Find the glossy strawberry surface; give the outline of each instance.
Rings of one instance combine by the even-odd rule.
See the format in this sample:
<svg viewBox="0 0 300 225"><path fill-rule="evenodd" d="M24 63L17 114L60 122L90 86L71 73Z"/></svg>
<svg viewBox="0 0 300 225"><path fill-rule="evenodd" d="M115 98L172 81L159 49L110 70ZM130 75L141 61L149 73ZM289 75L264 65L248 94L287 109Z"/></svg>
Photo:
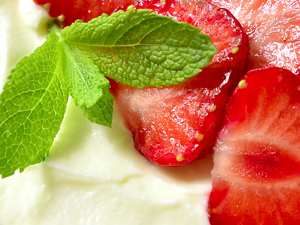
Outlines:
<svg viewBox="0 0 300 225"><path fill-rule="evenodd" d="M231 225L241 224L246 225L250 224L269 225L277 224L292 225L300 224L300 128L300 79L290 71L279 68L268 68L249 71L243 79L246 83L240 83L240 87L235 90L226 107L226 118L215 147L214 162L212 189L209 200L209 207L210 221L212 225L233 224Z"/></svg>
<svg viewBox="0 0 300 225"><path fill-rule="evenodd" d="M49 10L49 15L55 18L59 18L62 22L63 26L68 26L72 24L75 20L79 19L85 22L87 22L90 20L103 14L103 13L110 14L115 11L122 9L122 10L126 10L128 6L134 4L134 0L34 0L37 4L42 5Z"/></svg>
<svg viewBox="0 0 300 225"><path fill-rule="evenodd" d="M250 48L248 64L248 70L256 68L262 68L268 66L275 66L288 69L299 75L300 63L300 4L299 0L208 0L212 3L218 6L226 8L232 12L242 25L249 37Z"/></svg>
<svg viewBox="0 0 300 225"><path fill-rule="evenodd" d="M156 1L138 1L135 8L151 8L157 13L173 17L180 21L188 22L195 26L203 28L203 32L209 35L219 51L213 58L211 62L201 73L185 82L175 86L160 88L150 88L138 89L112 82L112 91L119 109L122 114L127 128L131 131L136 149L150 160L160 165L171 166L185 165L202 158L209 153L214 142L218 127L223 117L224 107L238 80L243 74L248 47L246 36L239 23L227 10L217 8L203 1L194 2L168 1L164 2Z"/></svg>

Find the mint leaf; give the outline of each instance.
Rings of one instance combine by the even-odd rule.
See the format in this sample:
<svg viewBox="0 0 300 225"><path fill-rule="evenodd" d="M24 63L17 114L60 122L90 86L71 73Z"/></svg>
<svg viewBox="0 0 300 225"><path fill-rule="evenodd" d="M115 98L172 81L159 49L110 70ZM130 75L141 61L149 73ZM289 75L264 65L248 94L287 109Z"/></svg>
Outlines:
<svg viewBox="0 0 300 225"><path fill-rule="evenodd" d="M63 71L66 77L66 81L69 87L70 93L74 100L76 104L81 107L85 106L85 107L89 108L96 104L103 94L102 88L109 87L109 81L100 72L98 67L94 64L92 60L87 57L85 53L81 51L76 48L71 48L63 41L61 41L62 49L62 59Z"/></svg>
<svg viewBox="0 0 300 225"><path fill-rule="evenodd" d="M199 73L203 67L207 65L217 50L207 35L200 33L200 29L196 28L189 24L177 21L173 18L150 13L151 10L143 9L141 10L119 11L109 16L105 14L87 23L77 21L70 26L61 31L61 35L69 44L82 50L99 66L101 73L121 83L141 88L147 86L152 86L161 87L179 83Z"/></svg>
<svg viewBox="0 0 300 225"><path fill-rule="evenodd" d="M22 172L27 166L41 162L48 153L53 141L59 130L64 116L68 99L68 92L62 72L62 67L60 63L60 49L58 43L59 37L53 33L48 36L47 40L41 47L37 48L33 54L21 60L8 78L9 81L6 83L0 96L0 172L3 178L12 175L18 168Z"/></svg>
<svg viewBox="0 0 300 225"><path fill-rule="evenodd" d="M91 122L106 126L111 127L113 114L113 97L109 92L109 88L103 88L103 95L100 99L96 104L89 108L82 106L81 108L84 114Z"/></svg>
<svg viewBox="0 0 300 225"><path fill-rule="evenodd" d="M64 40L61 40L62 59L63 71L69 88L70 94L73 98L76 105L80 106L84 114L91 122L106 126L111 127L113 110L113 96L109 92L109 82L99 70L99 68L94 64L92 60L87 57L85 53L80 50L76 48L70 48Z"/></svg>

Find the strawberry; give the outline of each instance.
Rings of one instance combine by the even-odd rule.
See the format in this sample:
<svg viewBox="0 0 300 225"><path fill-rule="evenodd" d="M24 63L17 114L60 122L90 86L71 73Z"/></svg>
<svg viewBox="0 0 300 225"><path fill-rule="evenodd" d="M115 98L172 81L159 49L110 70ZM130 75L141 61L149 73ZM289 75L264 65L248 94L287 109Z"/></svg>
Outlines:
<svg viewBox="0 0 300 225"><path fill-rule="evenodd" d="M247 224L271 225L275 224L290 225L300 224L300 113L300 78L287 70L275 67L249 71L242 80L226 106L226 117L214 149L214 167L212 173L212 191L209 198L209 207L210 221L212 225L238 224L249 225Z"/></svg>
<svg viewBox="0 0 300 225"><path fill-rule="evenodd" d="M242 25L249 37L250 49L247 69L262 68L268 66L275 66L288 69L297 74L299 74L300 64L300 11L300 5L299 0L230 0L209 0L210 2L222 7L229 9Z"/></svg>
<svg viewBox="0 0 300 225"><path fill-rule="evenodd" d="M56 18L63 23L63 26L69 26L73 22L78 19L83 20L81 21L87 22L92 19L101 15L104 13L109 14L120 9L126 10L128 6L134 4L134 0L34 0L35 3L44 6L44 8L49 9L49 15Z"/></svg>
<svg viewBox="0 0 300 225"><path fill-rule="evenodd" d="M124 120L125 125L132 133L136 149L147 158L158 165L173 166L185 165L204 157L210 150L215 138L218 127L223 117L223 110L227 101L243 72L248 49L246 36L239 23L228 10L216 8L204 1L191 1L187 4L183 4L179 1L168 0L164 1L153 0L151 1L138 1L135 8L151 8L157 13L173 17L180 21L188 22L195 26L203 28L203 32L209 35L219 51L214 57L209 65L198 75L179 85L161 88L149 88L139 89L111 82L111 91Z"/></svg>

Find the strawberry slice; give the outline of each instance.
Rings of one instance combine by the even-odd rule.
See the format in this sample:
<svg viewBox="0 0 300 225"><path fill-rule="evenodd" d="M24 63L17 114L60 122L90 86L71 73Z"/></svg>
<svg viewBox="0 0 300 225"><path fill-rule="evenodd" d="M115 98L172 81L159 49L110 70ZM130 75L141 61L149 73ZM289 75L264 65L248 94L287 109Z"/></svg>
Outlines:
<svg viewBox="0 0 300 225"><path fill-rule="evenodd" d="M250 48L248 66L248 70L256 68L262 68L268 66L275 66L288 69L299 75L300 63L300 5L299 0L230 0L209 0L210 2L222 7L229 9L242 25L249 37Z"/></svg>
<svg viewBox="0 0 300 225"><path fill-rule="evenodd" d="M111 92L114 96L118 107L123 116L124 122L127 127L132 133L136 149L147 158L157 164L167 166L174 166L185 165L204 157L210 151L216 135L217 129L222 119L226 102L244 71L245 60L248 50L246 35L238 22L228 10L218 8L203 1L191 1L185 4L180 1L166 0L168 1L151 0L153 1L138 1L135 8L150 8L160 14L174 17L179 21L184 21L198 27L203 28L203 32L209 35L219 51L213 58L211 62L201 73L185 82L175 86L160 88L150 88L138 89L112 82Z"/></svg>
<svg viewBox="0 0 300 225"><path fill-rule="evenodd" d="M128 6L134 4L134 0L34 0L35 3L44 6L44 8L49 9L49 15L56 18L63 23L63 26L68 26L78 19L82 20L82 21L86 22L103 14L103 13L110 14L115 11L122 9L122 10L126 10Z"/></svg>
<svg viewBox="0 0 300 225"><path fill-rule="evenodd" d="M210 221L212 225L235 224L251 225L255 224L266 225L276 224L293 225L300 224L300 113L300 79L294 74L287 70L275 67L271 68L253 70L247 73L230 99L226 107L226 119L215 146L212 189L209 199L209 207Z"/></svg>

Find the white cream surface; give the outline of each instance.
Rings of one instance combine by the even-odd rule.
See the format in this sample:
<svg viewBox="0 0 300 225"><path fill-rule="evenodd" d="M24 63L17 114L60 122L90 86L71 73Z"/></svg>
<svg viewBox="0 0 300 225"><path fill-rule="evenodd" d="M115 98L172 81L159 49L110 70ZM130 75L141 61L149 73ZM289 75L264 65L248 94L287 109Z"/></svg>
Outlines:
<svg viewBox="0 0 300 225"><path fill-rule="evenodd" d="M210 157L188 166L179 168L167 168L154 165L134 150L130 134L124 127L117 110L115 110L112 128L106 127L91 123L83 115L80 109L70 100L63 124L50 152L50 156L42 163L28 167L21 173L16 172L13 176L0 180L0 225L58 225L62 224L83 225L128 225L140 224L179 225L209 225L206 209L205 202L211 189L211 181L210 172L212 168L212 163ZM34 4L32 0L0 0L0 90L1 90L10 71L22 57L26 56L33 52L36 47L42 44L47 33L46 24L50 21L45 10Z"/></svg>

